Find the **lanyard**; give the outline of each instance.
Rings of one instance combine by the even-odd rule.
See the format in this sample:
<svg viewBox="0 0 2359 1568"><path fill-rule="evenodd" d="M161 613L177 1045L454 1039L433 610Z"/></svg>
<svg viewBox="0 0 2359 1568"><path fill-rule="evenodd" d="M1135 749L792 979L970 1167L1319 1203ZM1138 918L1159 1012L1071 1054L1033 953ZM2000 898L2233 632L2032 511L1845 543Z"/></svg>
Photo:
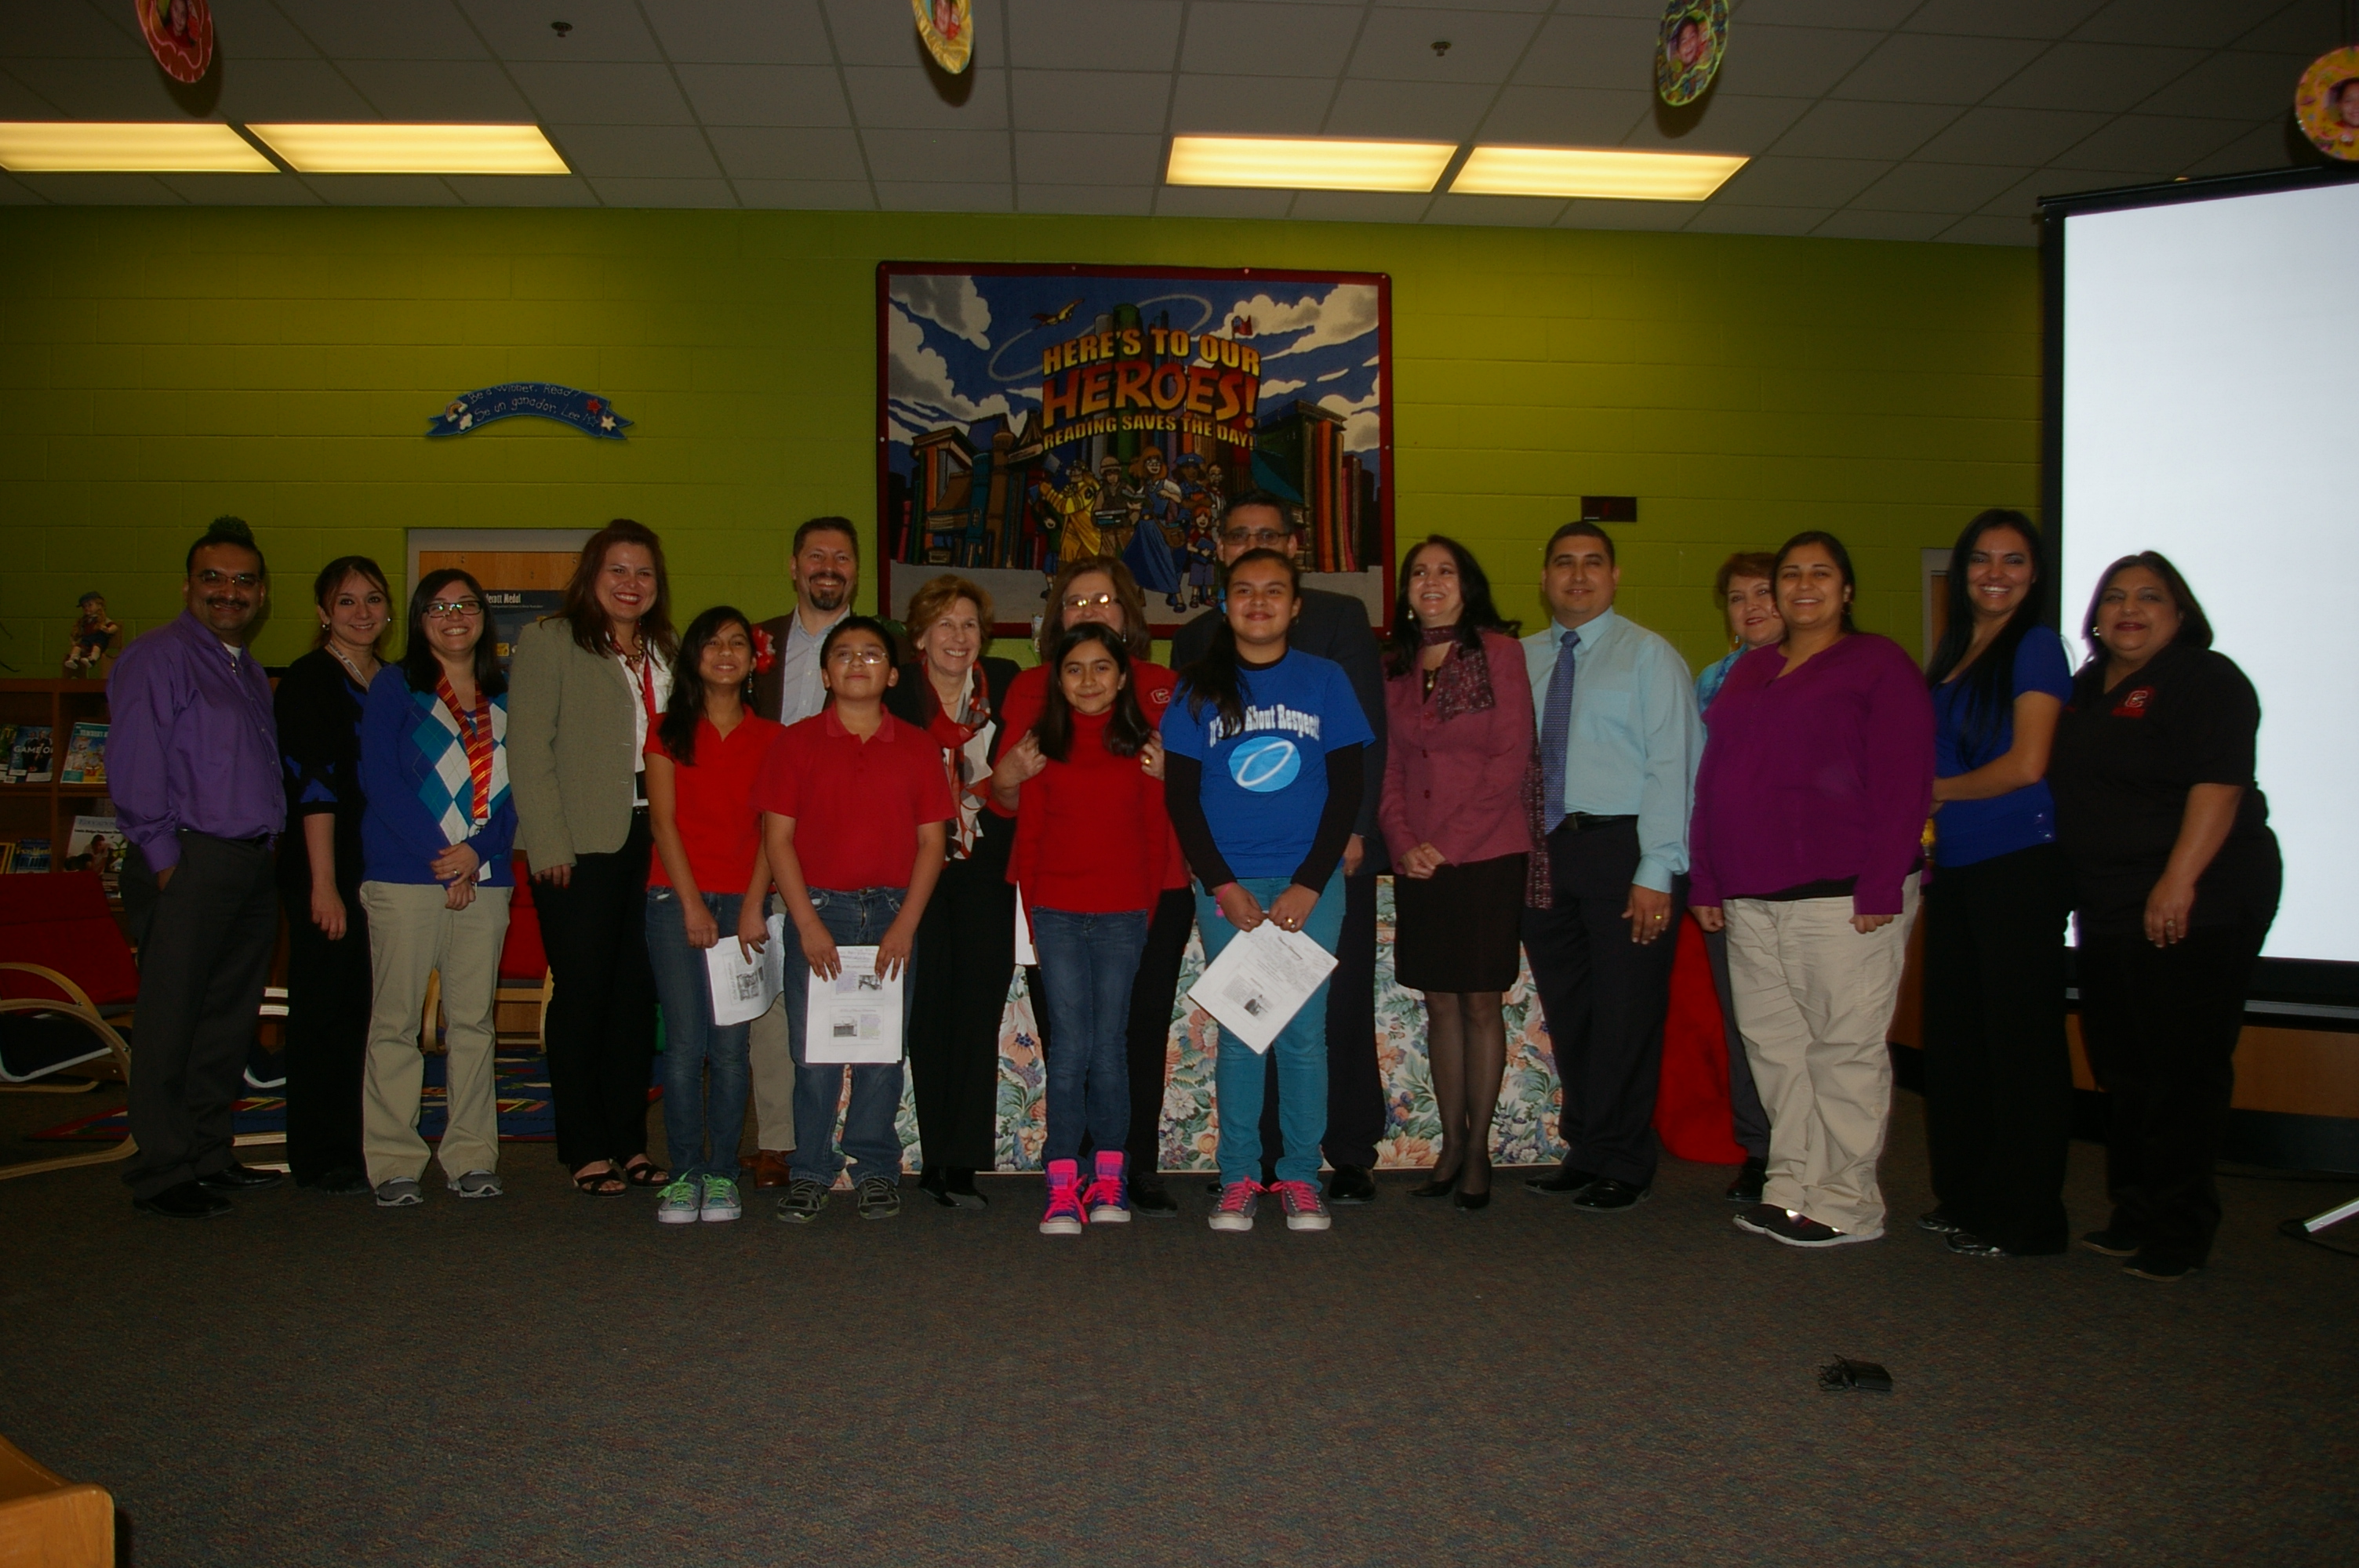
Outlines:
<svg viewBox="0 0 2359 1568"><path fill-rule="evenodd" d="M436 694L460 727L470 773L472 791L470 820L478 828L487 823L495 744L492 732L489 698L479 684L473 712L462 709L446 673L438 675Z"/></svg>

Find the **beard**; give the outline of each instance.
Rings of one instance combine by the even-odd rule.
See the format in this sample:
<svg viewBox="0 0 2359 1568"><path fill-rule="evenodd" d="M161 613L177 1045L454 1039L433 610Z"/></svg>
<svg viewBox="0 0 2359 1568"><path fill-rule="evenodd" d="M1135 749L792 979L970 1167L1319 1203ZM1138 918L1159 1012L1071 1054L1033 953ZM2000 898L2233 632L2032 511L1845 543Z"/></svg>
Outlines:
<svg viewBox="0 0 2359 1568"><path fill-rule="evenodd" d="M848 596L849 583L847 579L831 575L812 578L804 585L803 596L814 609L831 611L842 607Z"/></svg>

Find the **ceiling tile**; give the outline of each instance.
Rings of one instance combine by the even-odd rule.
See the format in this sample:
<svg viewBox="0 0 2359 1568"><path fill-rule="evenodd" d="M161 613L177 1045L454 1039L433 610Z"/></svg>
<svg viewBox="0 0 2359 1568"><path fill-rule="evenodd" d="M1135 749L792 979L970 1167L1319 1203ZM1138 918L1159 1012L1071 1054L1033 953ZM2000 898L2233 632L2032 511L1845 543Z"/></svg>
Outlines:
<svg viewBox="0 0 2359 1568"><path fill-rule="evenodd" d="M326 56L334 59L480 60L489 58L488 51L451 0L412 0L402 5L397 18L389 17L387 7L375 0L275 0L275 6ZM239 57L241 32L234 30L224 5L214 5L223 53L233 62Z"/></svg>
<svg viewBox="0 0 2359 1568"><path fill-rule="evenodd" d="M1988 96L1991 105L2082 110L2118 113L2131 108L2204 59L2201 51L2180 49L2067 41L2054 47Z"/></svg>
<svg viewBox="0 0 2359 1568"><path fill-rule="evenodd" d="M1754 153L1769 146L1812 107L1810 100L1731 96L1715 92L1706 101L1704 114L1697 123L1683 126L1676 136L1666 131L1664 114L1650 107L1627 135L1624 146L1694 152L1722 152Z"/></svg>
<svg viewBox="0 0 2359 1568"><path fill-rule="evenodd" d="M1560 16L1550 17L1532 40L1512 79L1516 84L1653 91L1651 59L1658 40L1658 25L1655 19L1640 17Z"/></svg>
<svg viewBox="0 0 2359 1568"><path fill-rule="evenodd" d="M669 69L658 63L608 63L553 64L520 62L510 68L541 120L552 123L625 124L684 124L694 119Z"/></svg>
<svg viewBox="0 0 2359 1568"><path fill-rule="evenodd" d="M956 212L1006 212L1013 211L1012 190L1008 186L923 182L879 182L876 189L880 206L886 211Z"/></svg>
<svg viewBox="0 0 2359 1568"><path fill-rule="evenodd" d="M738 204L727 182L720 179L607 178L589 181L606 206L621 208L733 208Z"/></svg>
<svg viewBox="0 0 2359 1568"><path fill-rule="evenodd" d="M857 135L848 128L713 127L707 132L723 172L734 180L817 181L866 181L868 177Z"/></svg>
<svg viewBox="0 0 2359 1568"><path fill-rule="evenodd" d="M2306 143L2298 148L2292 144L2299 133L2286 122L2276 122L2249 130L2223 146L2189 164L2182 172L2191 176L2243 172L2283 167L2311 156Z"/></svg>
<svg viewBox="0 0 2359 1568"><path fill-rule="evenodd" d="M1926 0L1914 8L1901 26L1908 32L2044 39L2060 39L2098 9L2104 0Z"/></svg>
<svg viewBox="0 0 2359 1568"><path fill-rule="evenodd" d="M2044 165L2089 135L2112 118L2104 114L2011 108L1971 108L1911 155L1916 159L1930 162L2001 164L2029 168Z"/></svg>
<svg viewBox="0 0 2359 1568"><path fill-rule="evenodd" d="M1649 0L1560 0L1551 7L1551 0L1371 0L1373 11L1379 14L1392 8L1423 9L1448 14L1468 11L1547 13L1552 8L1568 14L1632 15L1658 15L1662 7Z"/></svg>
<svg viewBox="0 0 2359 1568"><path fill-rule="evenodd" d="M690 64L676 67L676 75L697 117L705 124L810 126L851 124L851 116L836 71L832 66L795 66L766 64Z"/></svg>
<svg viewBox="0 0 2359 1568"><path fill-rule="evenodd" d="M1294 193L1277 190L1163 186L1156 191L1154 210L1158 215L1263 219L1284 218Z"/></svg>
<svg viewBox="0 0 2359 1568"><path fill-rule="evenodd" d="M1903 34L1887 38L1834 88L1836 97L1901 103L1977 103L2040 53L2043 46L2035 40L2010 38L1977 38Z"/></svg>
<svg viewBox="0 0 2359 1568"><path fill-rule="evenodd" d="M1175 62L1182 10L1179 0L997 0L1006 7L1010 64L1021 68L1117 69L1168 71Z"/></svg>
<svg viewBox="0 0 2359 1568"><path fill-rule="evenodd" d="M1957 108L1940 104L1825 101L1816 105L1775 143L1772 150L1781 155L1813 157L1856 157L1867 149L1889 157L1906 157L1958 117Z"/></svg>
<svg viewBox="0 0 2359 1568"><path fill-rule="evenodd" d="M60 116L61 108L11 75L0 71L0 119L48 119ZM41 69L39 62L17 61L18 69L30 71Z"/></svg>
<svg viewBox="0 0 2359 1568"><path fill-rule="evenodd" d="M580 62L654 60L658 55L636 0L564 0L560 9L549 0L457 0L497 57L511 61ZM550 23L561 18L571 26L561 37Z"/></svg>
<svg viewBox="0 0 2359 1568"><path fill-rule="evenodd" d="M962 103L944 101L923 71L902 68L846 66L843 72L855 118L860 124L918 128L996 130L1005 128L1006 92L1000 70L971 66L973 86Z"/></svg>
<svg viewBox="0 0 2359 1568"><path fill-rule="evenodd" d="M2267 13L2256 0L2114 0L2077 30L2074 37L2098 41L2175 44L2204 49L2224 47L2264 19Z"/></svg>
<svg viewBox="0 0 2359 1568"><path fill-rule="evenodd" d="M1184 70L1265 76L1332 75L1340 71L1352 44L1358 16L1338 7L1299 5L1240 4L1234 0L1198 0L1190 7L1180 62Z"/></svg>
<svg viewBox="0 0 2359 1568"><path fill-rule="evenodd" d="M294 177L222 174L157 175L155 179L191 204L212 206L321 206L321 198L308 188L302 180Z"/></svg>
<svg viewBox="0 0 2359 1568"><path fill-rule="evenodd" d="M1702 207L1702 203L1582 200L1568 202L1566 211L1556 221L1555 228L1641 231L1667 231L1683 228Z"/></svg>
<svg viewBox="0 0 2359 1568"><path fill-rule="evenodd" d="M162 184L158 178L142 174L30 174L13 177L33 193L63 205L184 205L183 198ZM255 179L280 178L252 176Z"/></svg>
<svg viewBox="0 0 2359 1568"><path fill-rule="evenodd" d="M2217 151L2243 134L2243 128L2229 121L2122 114L2056 159L2058 166L2077 168L2148 168L2165 176L2184 172L2188 166Z"/></svg>
<svg viewBox="0 0 2359 1568"><path fill-rule="evenodd" d="M1015 125L1021 129L1161 133L1171 92L1172 76L1161 72L1016 70L1013 74L1013 112Z"/></svg>
<svg viewBox="0 0 2359 1568"><path fill-rule="evenodd" d="M608 125L549 125L549 135L576 173L596 180L611 178L712 178L721 174L705 142L705 133L694 126Z"/></svg>
<svg viewBox="0 0 2359 1568"><path fill-rule="evenodd" d="M647 7L647 15L668 58L674 62L831 65L834 62L815 0L677 0L659 2Z"/></svg>
<svg viewBox="0 0 2359 1568"><path fill-rule="evenodd" d="M1847 202L1894 167L1887 160L1774 156L1755 158L1730 178L1715 195L1712 201L1760 207L1804 207L1832 210Z"/></svg>
<svg viewBox="0 0 2359 1568"><path fill-rule="evenodd" d="M1901 241L1927 241L1954 221L1943 214L1889 211L1845 211L1830 215L1812 233L1821 237Z"/></svg>
<svg viewBox="0 0 2359 1568"><path fill-rule="evenodd" d="M2020 178L2021 170L2005 168L1905 163L1868 187L1850 203L1854 211L1937 211L1961 215L1976 211Z"/></svg>
<svg viewBox="0 0 2359 1568"><path fill-rule="evenodd" d="M514 123L533 121L536 114L498 64L486 60L451 60L439 61L355 59L340 62L342 70L379 114L389 120Z"/></svg>
<svg viewBox="0 0 2359 1568"><path fill-rule="evenodd" d="M884 182L929 183L953 181L1008 182L1012 178L1007 135L1001 134L970 134L895 129L865 131L863 137L872 175L881 187Z"/></svg>
<svg viewBox="0 0 2359 1568"><path fill-rule="evenodd" d="M304 176L299 182L310 187L325 203L334 206L378 206L429 207L464 205L460 197L438 177L368 175L364 176Z"/></svg>
<svg viewBox="0 0 2359 1568"><path fill-rule="evenodd" d="M315 59L223 61L222 92L214 112L225 119L243 122L310 121L333 122L375 119L380 114L329 62Z"/></svg>
<svg viewBox="0 0 2359 1568"><path fill-rule="evenodd" d="M1423 220L1427 223L1456 223L1506 227L1549 227L1561 214L1565 202L1558 198L1525 198L1482 195L1453 195L1445 192L1434 198Z"/></svg>
<svg viewBox="0 0 2359 1568"><path fill-rule="evenodd" d="M1456 12L1403 8L1372 9L1350 58L1348 74L1353 78L1419 82L1450 81L1494 85L1505 80L1541 23L1535 15L1467 10ZM1439 39L1451 43L1447 52L1437 56L1431 45Z"/></svg>
<svg viewBox="0 0 2359 1568"><path fill-rule="evenodd" d="M0 174L0 204L25 206L46 205L42 198L10 176Z"/></svg>
<svg viewBox="0 0 2359 1568"><path fill-rule="evenodd" d="M734 181L742 204L747 208L871 211L876 206L872 188L864 181L771 180L740 180Z"/></svg>
<svg viewBox="0 0 2359 1568"><path fill-rule="evenodd" d="M1471 136L1489 106L1496 90L1483 84L1434 82L1344 81L1340 87L1323 129L1331 135L1462 141Z"/></svg>
<svg viewBox="0 0 2359 1568"><path fill-rule="evenodd" d="M1730 204L1716 199L1706 204L1686 227L1688 232L1789 235L1806 234L1830 214L1831 209L1821 207L1748 206Z"/></svg>
<svg viewBox="0 0 2359 1568"><path fill-rule="evenodd" d="M1749 20L1739 38L1733 40L1712 91L1756 96L1815 98L1828 92L1885 39L1881 33L1814 27L1756 27Z"/></svg>
<svg viewBox="0 0 2359 1568"><path fill-rule="evenodd" d="M1510 85L1503 89L1479 130L1480 139L1496 143L1607 146L1618 145L1633 127L1647 117L1654 94L1649 91Z"/></svg>
<svg viewBox="0 0 2359 1568"><path fill-rule="evenodd" d="M2034 247L2039 243L2039 224L2035 218L1973 215L1959 220L1935 236L1944 243Z"/></svg>
<svg viewBox="0 0 2359 1568"><path fill-rule="evenodd" d="M70 118L110 120L177 119L187 117L171 95L160 70L143 54L135 59L125 53L112 59L62 59L36 62L10 59L16 73L42 98ZM223 67L225 82L229 67Z"/></svg>
<svg viewBox="0 0 2359 1568"><path fill-rule="evenodd" d="M1405 223L1418 222L1431 200L1426 194L1320 190L1299 192L1288 216L1302 221Z"/></svg>
<svg viewBox="0 0 2359 1568"><path fill-rule="evenodd" d="M2071 195L2080 192L2145 183L2149 177L2136 171L2089 171L2042 169L2026 176L1978 209L1983 215L2010 217L2037 212L2040 199Z"/></svg>
<svg viewBox="0 0 2359 1568"><path fill-rule="evenodd" d="M468 205L489 207L587 207L600 204L586 180L576 177L450 176L443 180Z"/></svg>
<svg viewBox="0 0 2359 1568"><path fill-rule="evenodd" d="M1745 0L1740 14L1744 27L1777 26L1886 29L1898 26L1921 0ZM1660 7L1653 14L1659 18Z"/></svg>
<svg viewBox="0 0 2359 1568"><path fill-rule="evenodd" d="M2310 59L2343 42L2355 41L2343 37L2342 0L2297 0L2235 38L2238 49L2298 53Z"/></svg>
<svg viewBox="0 0 2359 1568"><path fill-rule="evenodd" d="M906 4L881 4L875 0L822 0L837 59L847 65L886 66L924 72L925 49L916 31L913 16ZM992 24L985 22L978 27L987 41L993 35Z"/></svg>
<svg viewBox="0 0 2359 1568"><path fill-rule="evenodd" d="M2248 122L2283 117L2293 102L2296 87L2310 62L2307 58L2232 51L2212 55L2138 106L2142 113L2213 117Z"/></svg>
<svg viewBox="0 0 2359 1568"><path fill-rule="evenodd" d="M1170 114L1173 132L1280 135L1316 135L1319 131L1336 84L1331 81L1184 74L1180 76Z"/></svg>
<svg viewBox="0 0 2359 1568"><path fill-rule="evenodd" d="M1016 211L1029 212L1073 214L1146 215L1151 211L1155 190L1146 187L1091 185L1019 184L1016 190Z"/></svg>
<svg viewBox="0 0 2359 1568"><path fill-rule="evenodd" d="M272 0L213 0L209 8L215 22L218 55L226 59L231 40L238 60L270 59L318 59L321 52L288 19ZM131 16L125 16L126 36L131 33ZM65 9L54 0L49 8Z"/></svg>
<svg viewBox="0 0 2359 1568"><path fill-rule="evenodd" d="M8 55L11 59L60 58L121 59L127 50L142 49L136 24L128 6L102 13L82 0L41 0L28 5L21 2L8 6Z"/></svg>
<svg viewBox="0 0 2359 1568"><path fill-rule="evenodd" d="M1018 131L1014 136L1017 178L1025 183L1045 185L1134 185L1148 190L1159 180L1162 165L1162 139L1157 135Z"/></svg>

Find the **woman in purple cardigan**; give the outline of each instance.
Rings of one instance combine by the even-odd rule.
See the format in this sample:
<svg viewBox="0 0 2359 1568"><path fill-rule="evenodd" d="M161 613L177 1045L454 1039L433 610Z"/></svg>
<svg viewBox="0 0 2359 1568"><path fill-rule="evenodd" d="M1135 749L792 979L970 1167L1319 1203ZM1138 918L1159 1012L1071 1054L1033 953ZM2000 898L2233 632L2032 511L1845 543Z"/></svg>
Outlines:
<svg viewBox="0 0 2359 1568"><path fill-rule="evenodd" d="M1803 532L1778 551L1775 578L1785 637L1736 661L1713 704L1690 835L1690 907L1706 931L1725 928L1738 1027L1771 1126L1765 1201L1739 1213L1736 1225L1795 1247L1826 1247L1882 1237L1886 1212L1875 1173L1888 1119L1892 1076L1886 1038L1902 974L1934 775L1934 718L1921 675L1899 645L1853 626L1854 574L1847 551L1832 534Z"/></svg>
<svg viewBox="0 0 2359 1568"><path fill-rule="evenodd" d="M1534 755L1533 706L1516 627L1498 617L1485 575L1463 546L1437 535L1414 546L1402 570L1386 665L1387 761L1379 818L1396 871L1396 968L1400 984L1425 992L1430 1068L1442 1130L1442 1154L1417 1196L1455 1195L1460 1210L1480 1209L1490 1200L1489 1129L1501 1090L1506 1047L1502 996L1515 983L1520 920L1534 839L1525 785Z"/></svg>

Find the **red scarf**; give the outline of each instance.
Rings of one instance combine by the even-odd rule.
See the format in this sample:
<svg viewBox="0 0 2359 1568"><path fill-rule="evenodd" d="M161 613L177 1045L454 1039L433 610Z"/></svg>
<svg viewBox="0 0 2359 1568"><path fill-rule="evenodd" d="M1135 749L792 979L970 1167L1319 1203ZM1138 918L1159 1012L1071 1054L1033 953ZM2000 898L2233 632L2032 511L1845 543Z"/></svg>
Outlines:
<svg viewBox="0 0 2359 1568"><path fill-rule="evenodd" d="M459 725L467 757L472 784L471 822L479 828L488 822L495 746L489 697L479 683L473 713L462 709L446 671L438 674L436 695Z"/></svg>

